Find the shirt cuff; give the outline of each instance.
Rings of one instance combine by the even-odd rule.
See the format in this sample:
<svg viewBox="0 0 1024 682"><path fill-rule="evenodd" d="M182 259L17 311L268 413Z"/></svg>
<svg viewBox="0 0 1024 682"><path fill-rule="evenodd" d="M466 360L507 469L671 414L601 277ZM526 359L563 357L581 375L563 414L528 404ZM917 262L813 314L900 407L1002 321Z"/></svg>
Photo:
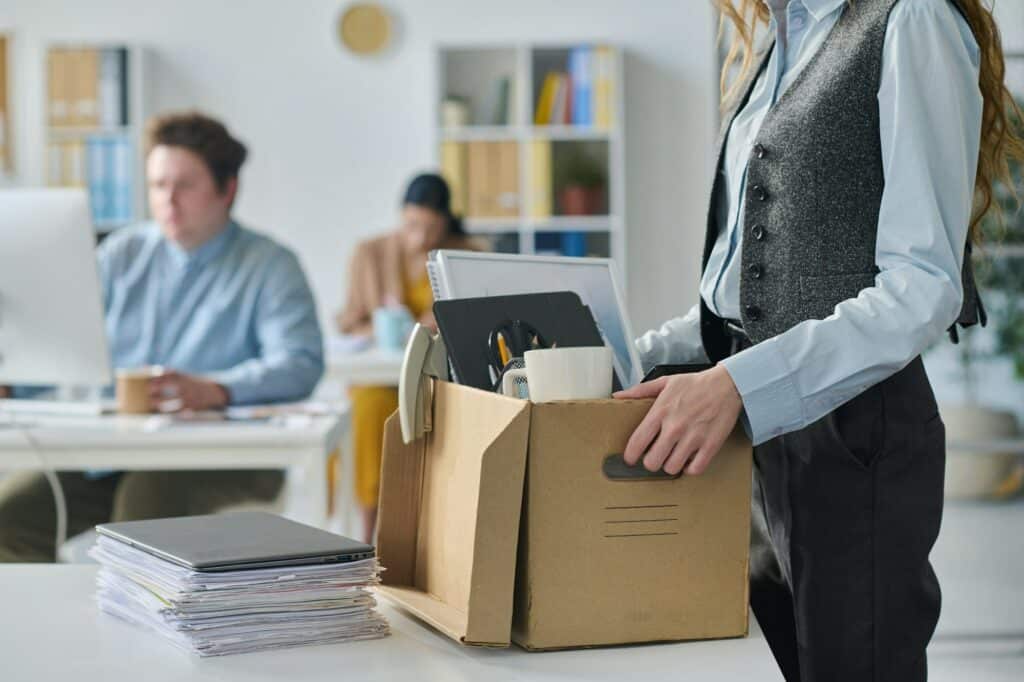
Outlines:
<svg viewBox="0 0 1024 682"><path fill-rule="evenodd" d="M236 371L226 370L219 372L215 372L204 375L205 378L224 387L228 393L228 405L252 404L258 401L260 397L257 383Z"/></svg>
<svg viewBox="0 0 1024 682"><path fill-rule="evenodd" d="M749 426L748 432L755 446L782 434L802 428L805 423L800 395L785 358L779 351L776 340L772 338L725 359L721 363L729 373L742 399L745 413Z"/></svg>

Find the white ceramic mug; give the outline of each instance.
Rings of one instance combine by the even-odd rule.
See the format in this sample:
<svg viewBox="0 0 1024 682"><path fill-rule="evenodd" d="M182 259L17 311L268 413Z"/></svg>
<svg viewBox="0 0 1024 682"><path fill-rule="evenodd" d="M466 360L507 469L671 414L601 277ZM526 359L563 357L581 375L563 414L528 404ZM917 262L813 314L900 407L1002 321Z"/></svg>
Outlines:
<svg viewBox="0 0 1024 682"><path fill-rule="evenodd" d="M525 378L531 401L535 403L566 400L586 400L610 398L612 391L612 350L606 346L596 347L575 347L529 350L524 355L525 369L511 369L503 375L501 392L505 395L520 397L518 386Z"/></svg>

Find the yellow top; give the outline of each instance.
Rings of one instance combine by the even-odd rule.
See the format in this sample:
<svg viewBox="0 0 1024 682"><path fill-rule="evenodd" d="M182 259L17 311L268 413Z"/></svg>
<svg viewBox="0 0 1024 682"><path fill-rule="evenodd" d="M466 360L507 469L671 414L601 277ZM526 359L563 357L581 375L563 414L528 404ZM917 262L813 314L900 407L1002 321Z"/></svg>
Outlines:
<svg viewBox="0 0 1024 682"><path fill-rule="evenodd" d="M405 304L410 311L414 319L418 319L426 312L432 310L433 300L432 290L427 272L420 279L414 282L404 281L403 295Z"/></svg>
<svg viewBox="0 0 1024 682"><path fill-rule="evenodd" d="M384 424L388 418L398 407L397 389L386 386L360 386L350 388L353 431L353 443L356 467L356 492L359 503L364 507L375 507L378 498L380 466ZM413 282L405 280L403 287L403 300L415 320L432 309L433 299L429 278L425 272L423 277Z"/></svg>

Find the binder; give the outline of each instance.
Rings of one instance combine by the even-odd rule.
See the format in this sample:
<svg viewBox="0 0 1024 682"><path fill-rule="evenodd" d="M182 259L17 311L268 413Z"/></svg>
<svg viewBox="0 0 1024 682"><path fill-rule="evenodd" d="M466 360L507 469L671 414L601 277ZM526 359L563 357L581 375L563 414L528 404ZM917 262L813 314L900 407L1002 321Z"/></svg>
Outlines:
<svg viewBox="0 0 1024 682"><path fill-rule="evenodd" d="M530 144L530 195L531 199L530 218L541 219L549 218L552 214L552 146L549 140L532 140Z"/></svg>
<svg viewBox="0 0 1024 682"><path fill-rule="evenodd" d="M125 84L126 50L122 48L106 48L101 51L99 59L99 121L102 126L110 128L126 125L126 120L124 108L126 101L124 90Z"/></svg>
<svg viewBox="0 0 1024 682"><path fill-rule="evenodd" d="M567 112L569 104L569 83L566 74L555 74L555 93L549 118L550 125L560 125L565 123L567 119Z"/></svg>
<svg viewBox="0 0 1024 682"><path fill-rule="evenodd" d="M451 195L452 211L459 216L466 213L467 203L466 146L460 142L442 142L441 149L441 173L450 187Z"/></svg>
<svg viewBox="0 0 1024 682"><path fill-rule="evenodd" d="M468 215L474 217L493 218L519 216L518 144L514 142L482 142L474 141L467 144L467 169L469 200L468 205Z"/></svg>
<svg viewBox="0 0 1024 682"><path fill-rule="evenodd" d="M64 152L62 143L51 141L48 145L47 184L51 187L60 187L64 185Z"/></svg>
<svg viewBox="0 0 1024 682"><path fill-rule="evenodd" d="M592 80L593 58L591 47L581 46L572 49L569 56L569 69L572 87L571 124L579 126L589 126L593 123L592 110Z"/></svg>
<svg viewBox="0 0 1024 682"><path fill-rule="evenodd" d="M48 55L48 96L50 125L55 126L64 126L69 124L70 111L68 85L68 74L69 56L66 50L60 49L52 49Z"/></svg>
<svg viewBox="0 0 1024 682"><path fill-rule="evenodd" d="M76 140L63 143L63 167L62 186L84 188L86 184L85 177L86 172L85 165L85 148L82 141Z"/></svg>
<svg viewBox="0 0 1024 682"><path fill-rule="evenodd" d="M496 199L497 209L495 215L501 217L515 217L519 215L520 209L519 176L519 151L517 142L500 142L495 144L497 175L497 181L496 185L497 193Z"/></svg>
<svg viewBox="0 0 1024 682"><path fill-rule="evenodd" d="M112 200L111 205L111 220L118 224L130 223L134 217L134 208L133 204L134 190L133 174L134 148L132 142L128 138L120 137L111 141L110 150L111 167L110 176Z"/></svg>
<svg viewBox="0 0 1024 682"><path fill-rule="evenodd" d="M99 55L96 49L85 49L73 51L74 58L72 71L73 79L71 86L73 93L71 122L76 126L93 127L99 125L99 99L98 92L99 70Z"/></svg>
<svg viewBox="0 0 1024 682"><path fill-rule="evenodd" d="M552 121L551 116L558 87L558 78L556 73L549 73L545 76L536 108L534 121L536 125L548 125Z"/></svg>
<svg viewBox="0 0 1024 682"><path fill-rule="evenodd" d="M467 182L468 198L467 215L473 217L483 217L488 216L489 205L488 198L492 192L492 184L488 158L488 142L471 141L467 145Z"/></svg>
<svg viewBox="0 0 1024 682"><path fill-rule="evenodd" d="M606 46L596 48L594 55L593 109L594 123L597 127L608 128L614 124L613 97L614 87L614 74L615 54L613 48Z"/></svg>
<svg viewBox="0 0 1024 682"><path fill-rule="evenodd" d="M104 138L97 136L89 136L86 141L87 182L93 223L99 225L109 221L111 216L111 198L109 194L109 183L107 177L107 142Z"/></svg>

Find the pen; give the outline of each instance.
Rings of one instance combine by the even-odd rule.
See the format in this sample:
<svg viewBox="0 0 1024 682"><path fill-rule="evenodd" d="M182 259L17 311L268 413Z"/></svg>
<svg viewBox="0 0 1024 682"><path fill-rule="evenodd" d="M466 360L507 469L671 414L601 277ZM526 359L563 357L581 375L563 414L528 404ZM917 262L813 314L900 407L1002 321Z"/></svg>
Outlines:
<svg viewBox="0 0 1024 682"><path fill-rule="evenodd" d="M509 352L503 334L499 332L497 335L497 342L501 359L503 366L507 365L510 359Z"/></svg>

